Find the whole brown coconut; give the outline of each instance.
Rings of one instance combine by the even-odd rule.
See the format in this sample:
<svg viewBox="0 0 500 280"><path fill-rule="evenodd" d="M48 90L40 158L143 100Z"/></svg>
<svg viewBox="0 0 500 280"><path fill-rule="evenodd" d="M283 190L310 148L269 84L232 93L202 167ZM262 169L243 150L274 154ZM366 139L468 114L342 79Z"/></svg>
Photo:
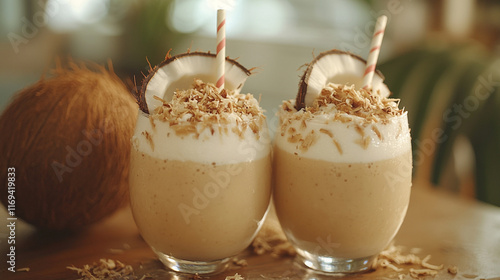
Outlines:
<svg viewBox="0 0 500 280"><path fill-rule="evenodd" d="M0 198L4 206L8 208L8 175L14 168L15 186L15 216L20 218L40 228L52 230L75 230L100 220L109 215L128 202L128 184L130 141L136 121L137 107L134 99L119 78L112 72L100 66L79 66L71 62L69 67L56 69L52 78L44 79L16 94L11 104L5 109L0 118Z"/></svg>

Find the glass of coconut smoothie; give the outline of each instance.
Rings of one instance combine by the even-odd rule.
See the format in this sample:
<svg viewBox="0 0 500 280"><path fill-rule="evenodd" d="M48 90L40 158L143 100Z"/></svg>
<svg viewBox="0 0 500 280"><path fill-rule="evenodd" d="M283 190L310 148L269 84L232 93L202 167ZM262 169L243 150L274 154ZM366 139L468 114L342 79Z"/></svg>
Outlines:
<svg viewBox="0 0 500 280"><path fill-rule="evenodd" d="M320 54L310 63L301 80L299 92L296 100L284 101L279 111L280 125L275 138L273 171L275 183L274 200L279 220L287 237L297 250L300 262L313 269L329 273L357 272L369 269L373 260L391 241L398 231L405 217L410 198L412 159L407 113L398 108L398 101L387 98L389 92L380 73L375 75L371 89L367 90L360 88L365 65L365 61L355 55L335 50Z"/></svg>
<svg viewBox="0 0 500 280"><path fill-rule="evenodd" d="M271 192L271 148L265 117L257 101L252 95L238 93L250 72L233 60L226 59L226 88L219 92L212 83L215 79L215 55L195 52L171 57L154 69L146 79L139 99L140 109L132 144L130 176L130 193L133 216L142 236L167 267L175 271L187 273L212 274L224 270L230 258L241 252L250 244L261 225L268 208Z"/></svg>

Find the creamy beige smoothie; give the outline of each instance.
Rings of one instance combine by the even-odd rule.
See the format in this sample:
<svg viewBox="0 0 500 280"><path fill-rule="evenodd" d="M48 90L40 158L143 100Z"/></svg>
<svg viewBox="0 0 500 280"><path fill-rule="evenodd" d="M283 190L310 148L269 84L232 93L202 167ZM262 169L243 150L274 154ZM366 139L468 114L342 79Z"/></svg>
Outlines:
<svg viewBox="0 0 500 280"><path fill-rule="evenodd" d="M271 160L269 156L249 162L219 165L213 164L203 164L198 162L158 159L133 149L131 155L132 166L130 179L133 214L142 236L155 250L182 259L196 261L207 261L221 259L238 254L250 244L268 207L270 192Z"/></svg>
<svg viewBox="0 0 500 280"><path fill-rule="evenodd" d="M322 270L329 270L325 262L332 264L346 260L364 259L364 266L387 246L395 236L405 217L410 197L412 162L410 138L406 112L399 109L396 101L345 85L329 84L320 94L313 106L297 111L293 100L284 102L280 109L280 127L275 140L273 169L275 184L274 201L280 222L287 236L307 265ZM351 267L345 266L346 271Z"/></svg>
<svg viewBox="0 0 500 280"><path fill-rule="evenodd" d="M338 163L301 157L276 148L274 153L277 184L274 200L279 213L281 224L287 235L299 249L319 255L327 255L339 258L354 259L378 254L389 244L398 230L405 216L410 194L410 177L398 178L399 182L392 184L388 182L387 174L399 169L411 170L411 153L406 153L391 159L367 163Z"/></svg>
<svg viewBox="0 0 500 280"><path fill-rule="evenodd" d="M140 111L132 144L130 178L130 192L132 212L140 233L167 266L177 271L193 273L208 273L213 271L209 263L228 259L245 249L251 242L261 225L268 208L271 194L271 147L264 114L254 96L224 90L220 92L213 85L196 79L191 89L176 91L171 101L165 101L148 115ZM198 264L199 270L194 270Z"/></svg>

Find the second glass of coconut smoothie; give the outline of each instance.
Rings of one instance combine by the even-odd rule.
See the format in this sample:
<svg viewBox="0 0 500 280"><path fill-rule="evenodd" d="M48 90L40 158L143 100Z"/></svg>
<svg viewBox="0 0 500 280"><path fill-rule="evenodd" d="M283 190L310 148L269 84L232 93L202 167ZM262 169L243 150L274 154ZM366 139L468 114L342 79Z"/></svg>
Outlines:
<svg viewBox="0 0 500 280"><path fill-rule="evenodd" d="M357 272L369 269L373 260L391 241L398 231L405 217L410 197L412 162L410 136L406 112L398 108L398 101L387 98L389 92L380 73L374 77L373 88L368 90L361 88L360 83L365 63L362 59L351 54L334 50L319 55L309 66L302 78L297 100L284 101L279 111L280 125L275 138L273 173L275 182L274 200L279 220L287 237L297 250L299 260L308 267L324 272L332 273Z"/></svg>
<svg viewBox="0 0 500 280"><path fill-rule="evenodd" d="M156 69L146 80L140 100L140 110L132 145L130 177L130 192L133 215L142 236L167 267L175 271L188 273L211 274L224 270L230 258L244 250L251 242L261 225L268 208L271 192L271 149L265 117L257 101L252 95L238 93L249 72L235 61L226 60L226 89L219 91L210 81L215 65L215 56L207 53L189 53L170 58ZM195 73L189 73L189 69L196 69Z"/></svg>

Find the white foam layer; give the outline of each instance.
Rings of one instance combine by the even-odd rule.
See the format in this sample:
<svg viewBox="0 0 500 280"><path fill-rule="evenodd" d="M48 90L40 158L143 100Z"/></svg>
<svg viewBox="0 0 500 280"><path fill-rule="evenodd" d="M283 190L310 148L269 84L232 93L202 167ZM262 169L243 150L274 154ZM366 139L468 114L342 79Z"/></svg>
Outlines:
<svg viewBox="0 0 500 280"><path fill-rule="evenodd" d="M259 133L258 139L251 129L247 128L243 133L243 138L231 131L236 125L236 118L232 119L230 124L224 125L221 130L215 129L212 134L211 130L206 128L204 130L200 124L197 128L200 133L198 138L194 137L194 134L189 134L182 136L177 135L174 129L166 122L158 120L151 121L148 115L139 110L137 123L132 142L133 148L156 158L169 160L190 161L206 164L215 164L220 165L234 163L247 162L259 159L269 155L271 149L268 129L265 123ZM227 130L223 129L227 126Z"/></svg>
<svg viewBox="0 0 500 280"><path fill-rule="evenodd" d="M355 163L360 162L373 162L392 158L411 151L411 139L406 112L400 116L393 117L386 123L363 124L362 120L358 117L351 116L352 121L345 123L338 121L334 121L326 115L315 116L314 118L306 121L306 127L303 125L301 120L294 120L289 118L295 113L285 111L281 109L279 113L281 119L284 123L288 122L287 131L291 128L295 129L296 133L300 133L303 139L312 132L315 138L314 143L306 149L301 149L302 142L291 143L288 139L291 135L286 131L283 136L279 129L275 137L275 144L281 149L292 154L296 153L302 157L333 162L350 162ZM367 141L367 145L363 145L363 141ZM380 138L377 134L377 130L381 136Z"/></svg>

